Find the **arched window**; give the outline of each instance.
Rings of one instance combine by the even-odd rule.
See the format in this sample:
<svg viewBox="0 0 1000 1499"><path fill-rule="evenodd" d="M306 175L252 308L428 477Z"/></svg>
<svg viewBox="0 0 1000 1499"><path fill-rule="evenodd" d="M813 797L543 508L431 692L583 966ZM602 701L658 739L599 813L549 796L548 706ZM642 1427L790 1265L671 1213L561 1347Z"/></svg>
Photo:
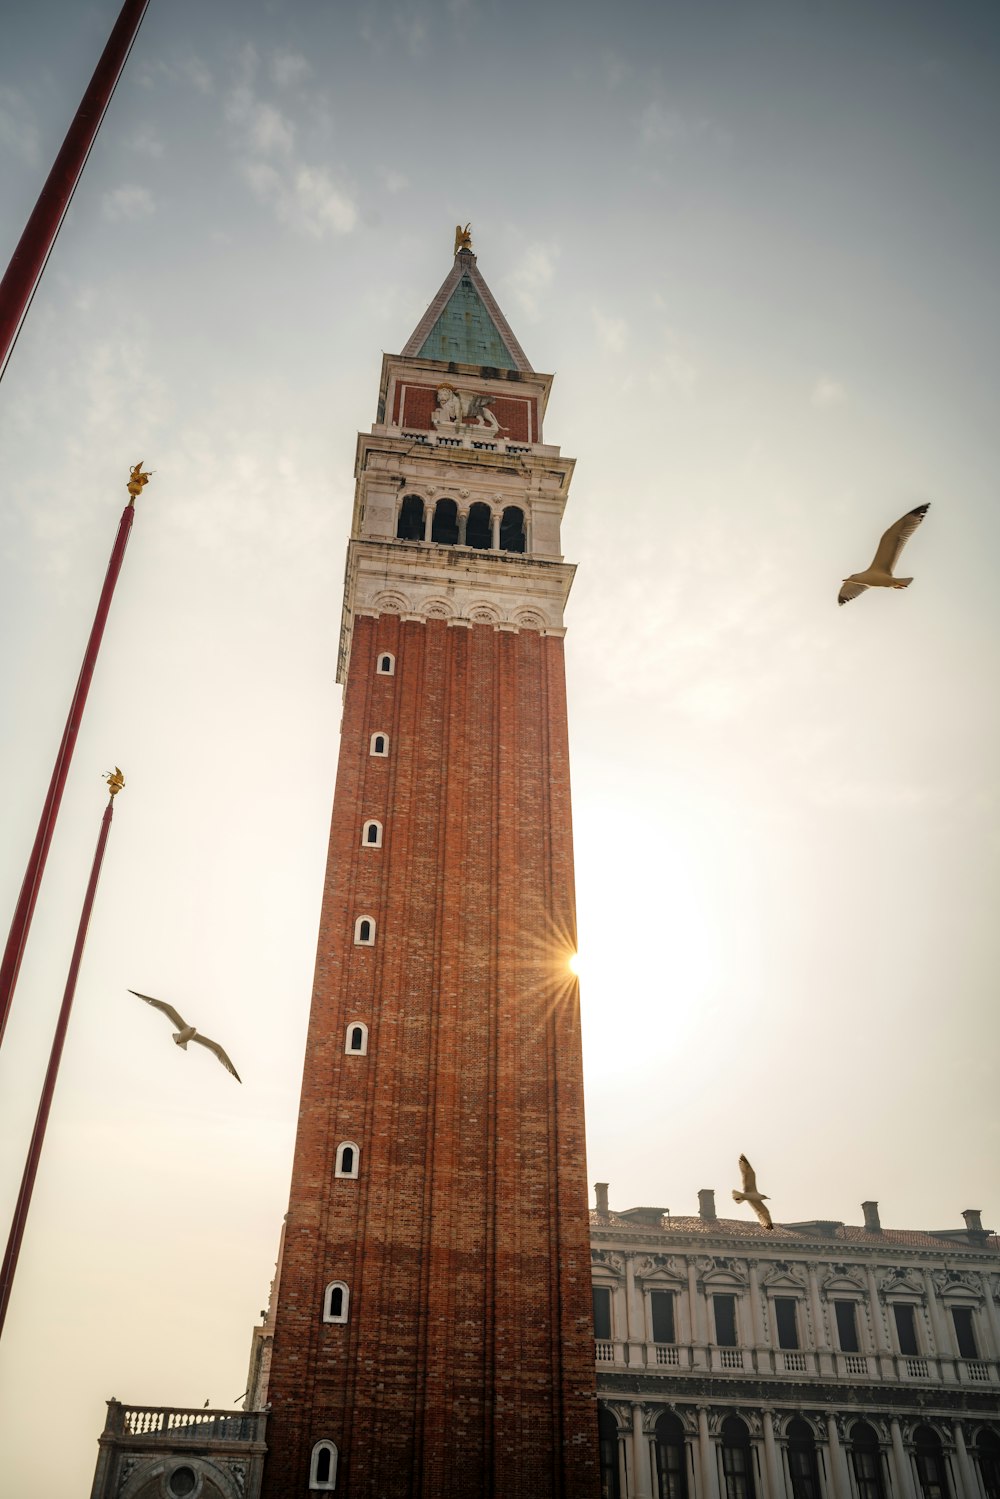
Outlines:
<svg viewBox="0 0 1000 1499"><path fill-rule="evenodd" d="M371 736L370 743L370 755L380 757L387 757L389 740L388 735L382 732L376 732Z"/></svg>
<svg viewBox="0 0 1000 1499"><path fill-rule="evenodd" d="M332 1441L322 1440L315 1443L311 1456L309 1485L310 1491L333 1491L336 1487L338 1449Z"/></svg>
<svg viewBox="0 0 1000 1499"><path fill-rule="evenodd" d="M344 1141L338 1145L336 1154L335 1177L354 1179L358 1178L359 1148L354 1141Z"/></svg>
<svg viewBox="0 0 1000 1499"><path fill-rule="evenodd" d="M355 1055L366 1055L368 1048L368 1028L362 1021L352 1021L347 1028L345 1047L345 1053Z"/></svg>
<svg viewBox="0 0 1000 1499"><path fill-rule="evenodd" d="M523 510L515 506L508 506L503 510L500 528L500 549L507 552L522 553L526 552L526 536Z"/></svg>
<svg viewBox="0 0 1000 1499"><path fill-rule="evenodd" d="M375 941L375 922L370 916L360 916L356 919L354 941L356 945L374 946Z"/></svg>
<svg viewBox="0 0 1000 1499"><path fill-rule="evenodd" d="M755 1493L753 1466L753 1455L748 1428L742 1420L735 1416L729 1416L723 1421L721 1431L723 1468L725 1483L726 1499L754 1499Z"/></svg>
<svg viewBox="0 0 1000 1499"><path fill-rule="evenodd" d="M348 1322L349 1292L348 1287L345 1282L334 1281L327 1286L324 1294L323 1315L324 1322L342 1324Z"/></svg>
<svg viewBox="0 0 1000 1499"><path fill-rule="evenodd" d="M383 832L382 825L378 820L372 819L365 822L363 828L362 846L380 848L382 844L382 838Z"/></svg>
<svg viewBox="0 0 1000 1499"><path fill-rule="evenodd" d="M688 1499L687 1470L684 1427L680 1419L674 1412L663 1412L655 1424L655 1456L658 1490L658 1499Z"/></svg>
<svg viewBox="0 0 1000 1499"><path fill-rule="evenodd" d="M859 1420L851 1429L851 1455L859 1499L885 1499L885 1489L882 1475L881 1456L877 1434L871 1426Z"/></svg>
<svg viewBox="0 0 1000 1499"><path fill-rule="evenodd" d="M601 1499L621 1499L618 1426L614 1416L602 1403L598 1405L599 1458L601 1485L600 1491Z"/></svg>
<svg viewBox="0 0 1000 1499"><path fill-rule="evenodd" d="M379 654L376 668L377 674L390 675L394 675L395 665L395 661L394 656L390 653L384 652Z"/></svg>
<svg viewBox="0 0 1000 1499"><path fill-rule="evenodd" d="M933 1429L926 1425L920 1425L916 1430L913 1437L915 1462L922 1499L950 1499L946 1470L940 1437Z"/></svg>
<svg viewBox="0 0 1000 1499"><path fill-rule="evenodd" d="M492 515L489 505L477 501L469 509L466 532L466 545L478 549L490 549L492 545Z"/></svg>
<svg viewBox="0 0 1000 1499"><path fill-rule="evenodd" d="M983 1488L987 1499L1000 1499L1000 1436L984 1427L978 1434L974 1450L978 1463Z"/></svg>
<svg viewBox="0 0 1000 1499"><path fill-rule="evenodd" d="M424 536L424 501L416 494L409 494L404 497L400 508L396 533L397 539L422 541Z"/></svg>
<svg viewBox="0 0 1000 1499"><path fill-rule="evenodd" d="M457 505L454 500L443 498L437 501L432 525L431 540L439 544L454 545L458 542L458 522Z"/></svg>
<svg viewBox="0 0 1000 1499"><path fill-rule="evenodd" d="M787 1426L788 1448L788 1463L793 1499L821 1499L815 1438L812 1430L806 1421L800 1418L793 1418Z"/></svg>

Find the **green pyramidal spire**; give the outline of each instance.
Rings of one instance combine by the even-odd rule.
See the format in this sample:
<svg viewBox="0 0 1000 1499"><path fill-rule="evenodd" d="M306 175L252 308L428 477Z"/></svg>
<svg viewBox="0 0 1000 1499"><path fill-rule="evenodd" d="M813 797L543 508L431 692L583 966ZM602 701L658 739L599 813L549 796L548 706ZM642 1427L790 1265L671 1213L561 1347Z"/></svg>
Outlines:
<svg viewBox="0 0 1000 1499"><path fill-rule="evenodd" d="M477 267L476 256L464 246L456 253L453 267L402 352L406 356L472 365L531 372L531 366Z"/></svg>

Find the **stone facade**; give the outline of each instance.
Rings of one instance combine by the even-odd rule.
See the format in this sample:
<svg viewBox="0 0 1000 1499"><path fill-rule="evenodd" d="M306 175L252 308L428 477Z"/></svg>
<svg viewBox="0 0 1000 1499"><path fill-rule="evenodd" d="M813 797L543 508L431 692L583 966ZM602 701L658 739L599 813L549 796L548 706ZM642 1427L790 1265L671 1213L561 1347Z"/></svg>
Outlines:
<svg viewBox="0 0 1000 1499"><path fill-rule="evenodd" d="M237 1413L217 1410L127 1406L113 1399L109 1401L106 1425L101 1437L91 1499L258 1499L263 1469L267 1415L264 1411Z"/></svg>
<svg viewBox="0 0 1000 1499"><path fill-rule="evenodd" d="M969 1211L965 1229L930 1233L881 1229L876 1203L865 1204L865 1227L821 1221L763 1228L752 1221L716 1219L713 1192L704 1192L698 1217L675 1218L657 1207L611 1212L603 1183L590 1226L604 1499L923 1499L1000 1499L1000 1245Z"/></svg>

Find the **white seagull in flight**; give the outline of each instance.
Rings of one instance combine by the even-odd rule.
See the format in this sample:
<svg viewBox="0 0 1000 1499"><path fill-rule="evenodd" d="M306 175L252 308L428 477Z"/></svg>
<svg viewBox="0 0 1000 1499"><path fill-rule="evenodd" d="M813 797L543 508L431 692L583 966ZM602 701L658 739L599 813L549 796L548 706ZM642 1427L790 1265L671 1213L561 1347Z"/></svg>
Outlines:
<svg viewBox="0 0 1000 1499"><path fill-rule="evenodd" d="M754 1171L745 1155L740 1154L739 1161L743 1190L742 1192L732 1191L732 1196L735 1202L749 1202L763 1227L768 1230L774 1230L770 1213L765 1204L767 1197L758 1191Z"/></svg>
<svg viewBox="0 0 1000 1499"><path fill-rule="evenodd" d="M929 504L925 503L908 512L887 529L880 540L875 556L869 568L845 578L838 596L838 604L842 605L857 597L869 587L889 587L897 589L906 588L913 581L912 577L895 578L892 571L898 560L905 543L923 520L929 508Z"/></svg>
<svg viewBox="0 0 1000 1499"><path fill-rule="evenodd" d="M180 1029L172 1035L175 1044L186 1050L188 1043L193 1041L211 1050L226 1069L240 1082L242 1082L232 1062L220 1044L198 1033L195 1027L188 1024L171 1004L130 989L129 992L165 1014Z"/></svg>

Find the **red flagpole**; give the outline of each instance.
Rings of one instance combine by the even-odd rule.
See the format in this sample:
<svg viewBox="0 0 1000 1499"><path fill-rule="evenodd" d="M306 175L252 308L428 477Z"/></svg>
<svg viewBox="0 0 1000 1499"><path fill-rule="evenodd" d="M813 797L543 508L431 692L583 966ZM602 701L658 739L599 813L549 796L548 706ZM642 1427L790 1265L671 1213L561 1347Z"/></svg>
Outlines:
<svg viewBox="0 0 1000 1499"><path fill-rule="evenodd" d="M111 794L103 817L89 882L87 888L63 998L23 1175L17 1200L0 1277L0 1336L3 1328L54 1091L92 910L113 814L114 797L124 780L117 785L111 780Z"/></svg>
<svg viewBox="0 0 1000 1499"><path fill-rule="evenodd" d="M12 922L0 969L0 1045L3 1037L52 836L116 582L120 571L134 516L134 499L147 479L135 477L141 465L135 465L129 484L131 498L122 515L80 674L75 691Z"/></svg>
<svg viewBox="0 0 1000 1499"><path fill-rule="evenodd" d="M0 284L0 378L6 364L38 282L42 274L142 20L149 0L125 0L106 46Z"/></svg>

